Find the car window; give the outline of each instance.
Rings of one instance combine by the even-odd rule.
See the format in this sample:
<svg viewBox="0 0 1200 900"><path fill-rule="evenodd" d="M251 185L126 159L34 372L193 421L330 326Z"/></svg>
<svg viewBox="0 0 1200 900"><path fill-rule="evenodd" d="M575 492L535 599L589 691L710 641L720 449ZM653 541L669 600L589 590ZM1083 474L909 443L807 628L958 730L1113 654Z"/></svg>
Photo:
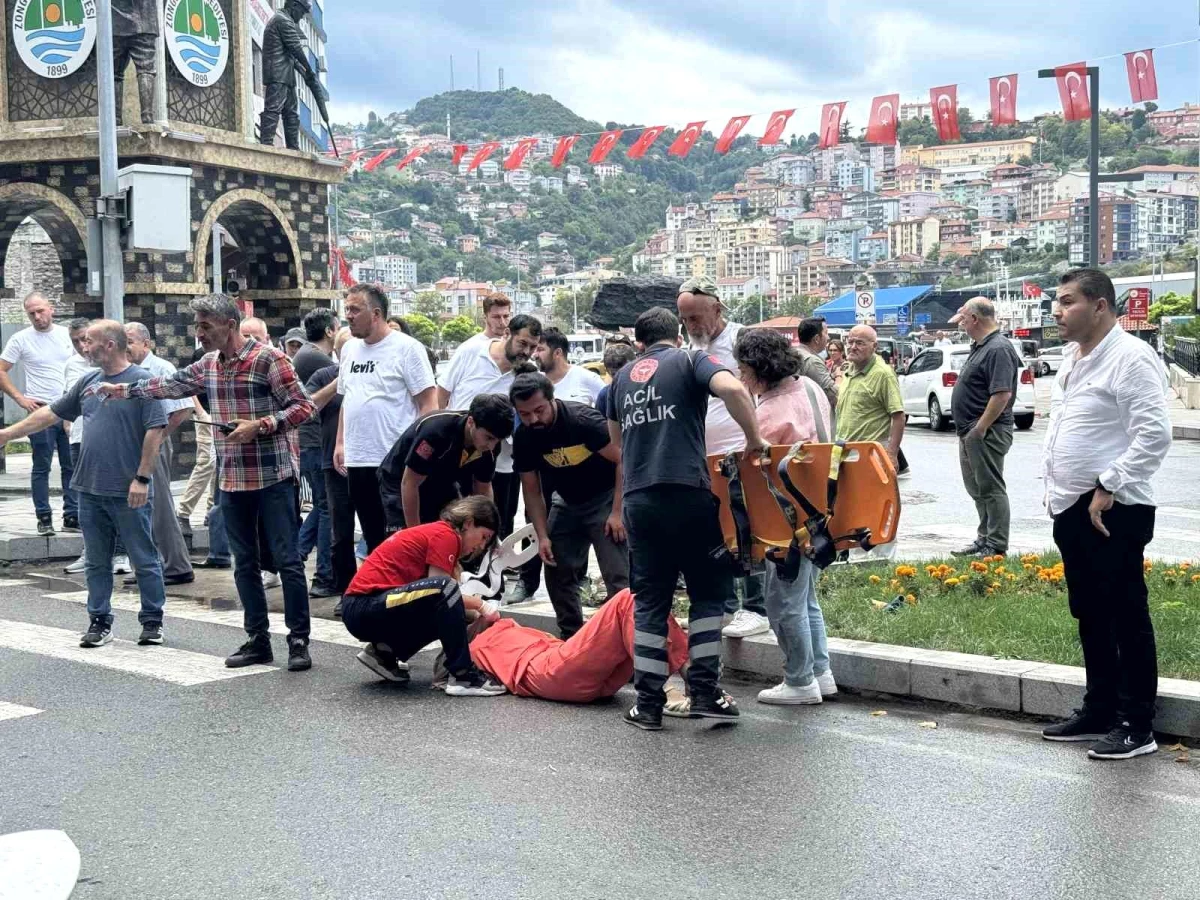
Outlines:
<svg viewBox="0 0 1200 900"><path fill-rule="evenodd" d="M961 370L969 355L969 351L964 351L962 352L956 352L951 355L950 364L951 370L956 372Z"/></svg>
<svg viewBox="0 0 1200 900"><path fill-rule="evenodd" d="M938 350L928 350L917 357L914 361L910 369L910 374L928 371L934 371L940 367L942 362L942 352Z"/></svg>

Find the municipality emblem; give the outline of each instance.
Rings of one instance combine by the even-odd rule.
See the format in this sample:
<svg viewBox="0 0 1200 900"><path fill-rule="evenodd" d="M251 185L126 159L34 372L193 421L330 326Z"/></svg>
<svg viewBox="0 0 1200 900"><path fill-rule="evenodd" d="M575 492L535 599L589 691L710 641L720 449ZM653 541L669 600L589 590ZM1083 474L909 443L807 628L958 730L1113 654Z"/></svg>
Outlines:
<svg viewBox="0 0 1200 900"><path fill-rule="evenodd" d="M13 43L26 66L45 78L61 78L70 75L82 65L92 51L97 33L97 14L95 0L16 0L12 28Z"/></svg>
<svg viewBox="0 0 1200 900"><path fill-rule="evenodd" d="M163 18L167 25L166 44L178 71L195 86L207 87L217 82L226 68L229 54L229 31L225 16L218 0L167 0Z"/></svg>

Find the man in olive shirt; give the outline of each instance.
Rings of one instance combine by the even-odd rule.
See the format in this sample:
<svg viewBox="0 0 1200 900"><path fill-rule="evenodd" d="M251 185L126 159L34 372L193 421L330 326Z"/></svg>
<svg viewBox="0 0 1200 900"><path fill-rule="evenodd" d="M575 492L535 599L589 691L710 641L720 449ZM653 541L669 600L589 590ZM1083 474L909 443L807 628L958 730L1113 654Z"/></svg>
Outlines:
<svg viewBox="0 0 1200 900"><path fill-rule="evenodd" d="M1005 554L1008 550L1010 511L1003 471L1004 460L1012 445L1014 421L1012 412L1021 364L1013 347L1001 333L995 319L993 304L982 296L967 301L950 320L950 324L959 324L973 340L971 351L958 376L951 398L952 414L959 440L959 458L964 484L978 511L979 521L976 541L956 553L960 556Z"/></svg>

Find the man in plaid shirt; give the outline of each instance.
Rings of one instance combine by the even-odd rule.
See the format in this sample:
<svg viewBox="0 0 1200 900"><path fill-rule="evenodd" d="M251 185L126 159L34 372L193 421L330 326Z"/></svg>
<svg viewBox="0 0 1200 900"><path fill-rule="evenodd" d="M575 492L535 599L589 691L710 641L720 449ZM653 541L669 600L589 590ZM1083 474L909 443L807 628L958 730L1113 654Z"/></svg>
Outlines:
<svg viewBox="0 0 1200 900"><path fill-rule="evenodd" d="M249 638L225 663L232 668L273 661L266 598L261 576L258 541L260 519L283 585L285 620L288 626L289 670L298 671L312 667L307 647L310 629L309 608L303 565L298 553L298 443L295 429L313 416L315 409L284 352L240 334L241 311L233 300L222 293L192 300L196 337L207 355L173 374L126 385L100 384L95 392L114 398L179 398L207 392L219 469L226 528L235 560L235 581L244 610L244 624Z"/></svg>

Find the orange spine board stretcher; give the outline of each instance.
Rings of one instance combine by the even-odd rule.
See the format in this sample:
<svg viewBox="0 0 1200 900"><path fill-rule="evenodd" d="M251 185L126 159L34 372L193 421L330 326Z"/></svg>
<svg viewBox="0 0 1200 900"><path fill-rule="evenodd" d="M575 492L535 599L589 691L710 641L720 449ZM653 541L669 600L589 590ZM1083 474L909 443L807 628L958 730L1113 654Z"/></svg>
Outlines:
<svg viewBox="0 0 1200 900"><path fill-rule="evenodd" d="M752 559L761 561L768 547L786 548L793 539L793 530L764 482L765 475L795 508L798 527L803 525L807 515L789 494L778 475L779 462L792 453L787 470L792 482L818 511L828 512L828 488L834 444L807 443L799 446L777 445L770 447L770 464L739 458L739 472L753 535ZM853 534L857 529L869 529L872 546L888 543L896 538L900 509L900 496L894 467L883 445L877 442L845 443L841 467L837 474L838 489L833 518L829 524L829 534L836 537ZM722 454L707 457L713 492L721 502L720 520L727 547L737 554L737 533L730 506L728 481L721 471ZM853 540L838 541L838 550L858 545ZM798 537L801 548L808 544L807 535L802 530Z"/></svg>

